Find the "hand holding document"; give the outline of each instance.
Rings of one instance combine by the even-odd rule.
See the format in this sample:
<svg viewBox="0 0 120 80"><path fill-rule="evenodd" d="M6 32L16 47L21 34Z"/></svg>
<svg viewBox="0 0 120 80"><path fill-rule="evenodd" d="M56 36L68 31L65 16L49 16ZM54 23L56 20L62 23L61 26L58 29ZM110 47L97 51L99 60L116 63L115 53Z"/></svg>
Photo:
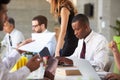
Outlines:
<svg viewBox="0 0 120 80"><path fill-rule="evenodd" d="M53 37L55 36L55 33L32 33L32 40L36 40L32 42L24 45L18 48L19 49L24 51L35 52L40 52L47 44L52 38Z"/></svg>
<svg viewBox="0 0 120 80"><path fill-rule="evenodd" d="M37 41L34 41L25 45L22 46L17 49L19 49L24 51L35 52L39 52L44 48L46 43L42 42L35 40Z"/></svg>

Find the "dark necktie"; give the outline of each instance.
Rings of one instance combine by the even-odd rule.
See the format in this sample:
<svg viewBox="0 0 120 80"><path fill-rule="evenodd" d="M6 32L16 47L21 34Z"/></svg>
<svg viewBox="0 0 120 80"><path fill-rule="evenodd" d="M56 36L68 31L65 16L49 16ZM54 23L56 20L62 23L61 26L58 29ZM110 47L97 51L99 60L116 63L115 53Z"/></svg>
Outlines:
<svg viewBox="0 0 120 80"><path fill-rule="evenodd" d="M86 47L85 41L83 41L83 44L81 52L80 57L81 58L85 59Z"/></svg>
<svg viewBox="0 0 120 80"><path fill-rule="evenodd" d="M10 34L9 37L10 46L12 46L12 42Z"/></svg>

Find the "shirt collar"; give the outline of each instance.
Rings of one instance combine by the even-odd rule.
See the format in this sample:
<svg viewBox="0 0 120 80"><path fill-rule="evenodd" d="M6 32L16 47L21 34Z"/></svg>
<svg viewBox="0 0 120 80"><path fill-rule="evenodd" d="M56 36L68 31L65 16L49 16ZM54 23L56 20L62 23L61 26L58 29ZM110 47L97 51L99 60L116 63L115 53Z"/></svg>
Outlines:
<svg viewBox="0 0 120 80"><path fill-rule="evenodd" d="M47 29L43 32L41 33L46 33L48 30Z"/></svg>
<svg viewBox="0 0 120 80"><path fill-rule="evenodd" d="M15 30L14 28L10 34L8 33L6 34L10 35L13 35L15 31Z"/></svg>
<svg viewBox="0 0 120 80"><path fill-rule="evenodd" d="M84 39L85 43L86 43L90 40L93 35L94 31L91 31L89 35Z"/></svg>

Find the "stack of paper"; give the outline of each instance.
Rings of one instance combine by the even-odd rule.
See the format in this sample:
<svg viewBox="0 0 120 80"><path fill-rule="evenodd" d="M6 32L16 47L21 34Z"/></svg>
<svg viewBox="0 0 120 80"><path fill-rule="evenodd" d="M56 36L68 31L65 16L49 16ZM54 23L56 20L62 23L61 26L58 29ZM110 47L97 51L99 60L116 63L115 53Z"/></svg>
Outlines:
<svg viewBox="0 0 120 80"><path fill-rule="evenodd" d="M19 48L20 50L32 52L40 52L47 44L52 38L53 37L55 36L55 33L32 33L32 40L36 40L32 42L22 46Z"/></svg>
<svg viewBox="0 0 120 80"><path fill-rule="evenodd" d="M55 36L55 32L51 32L47 33L32 33L31 35L33 40L37 40L45 42L47 41L47 42L51 40L51 38Z"/></svg>

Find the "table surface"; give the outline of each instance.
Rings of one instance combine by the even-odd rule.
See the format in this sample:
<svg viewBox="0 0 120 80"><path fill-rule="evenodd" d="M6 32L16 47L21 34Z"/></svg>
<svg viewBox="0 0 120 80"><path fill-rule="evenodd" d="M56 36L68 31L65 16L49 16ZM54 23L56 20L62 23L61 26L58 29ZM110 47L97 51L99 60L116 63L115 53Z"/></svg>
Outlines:
<svg viewBox="0 0 120 80"><path fill-rule="evenodd" d="M75 66L78 68L82 75L77 75L67 76L59 74L56 73L55 76L54 80L101 80L100 77L101 76L97 74L99 73L96 73L92 66L91 66L89 62L83 59L74 59L76 58L72 59L74 63L74 67ZM45 70L43 66L43 63L41 63L40 66L41 67L37 70L31 73L30 74L27 78L26 80L36 80L43 79L44 72ZM107 73L102 72L102 76L103 74L104 73L105 76L106 74Z"/></svg>
<svg viewBox="0 0 120 80"><path fill-rule="evenodd" d="M55 80L88 80L89 79L84 79L86 78L82 79L84 78L80 75L67 76L63 75L55 74ZM38 80L43 78L44 72L44 68L43 71L40 67L39 69L31 73L30 74L27 78L26 80L37 80L38 78Z"/></svg>

